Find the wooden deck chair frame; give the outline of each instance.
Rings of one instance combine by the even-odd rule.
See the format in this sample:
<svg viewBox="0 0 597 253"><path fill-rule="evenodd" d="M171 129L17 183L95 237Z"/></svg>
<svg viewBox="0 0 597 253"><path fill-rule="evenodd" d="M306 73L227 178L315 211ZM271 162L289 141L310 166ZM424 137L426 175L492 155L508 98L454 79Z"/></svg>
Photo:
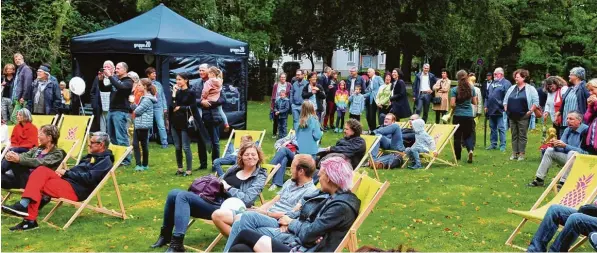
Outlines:
<svg viewBox="0 0 597 253"><path fill-rule="evenodd" d="M433 154L422 153L420 154L421 158L426 158L430 160L425 169L425 170L429 169L434 162L437 161L450 166L458 166L458 161L455 155L453 143L453 137L455 133L459 127L459 124L450 126L454 126L453 130L449 134L444 142L440 145L436 144L436 150L439 156L433 156ZM439 158L444 148L449 144L451 148L454 161L453 163L443 159ZM435 124L429 128L427 132L431 135L433 130L435 130ZM409 159L404 159L403 168L407 165ZM449 124L443 124L441 126L451 125Z"/></svg>
<svg viewBox="0 0 597 253"><path fill-rule="evenodd" d="M82 140L80 144L80 149L78 153L79 154L74 154L73 158L75 159L75 165L79 163L84 149L85 149L89 135L91 126L93 121L94 117L93 115L89 116L69 115L63 115L60 119L57 125L58 128L60 132L62 132L62 125L64 124L65 118L76 120L87 118L87 122L84 135ZM67 137L62 134L61 134L61 138L65 138Z"/></svg>
<svg viewBox="0 0 597 253"><path fill-rule="evenodd" d="M365 161L369 160L370 167L373 168L375 174L378 181L379 181L379 177L377 169L374 162L373 161L373 157L371 154L371 150L375 145L379 144L381 137L379 136L375 136L365 135L364 134L365 138L375 138L371 146L366 147L366 152L365 154L359 163L355 169L354 167L354 171L358 171L364 165Z"/></svg>
<svg viewBox="0 0 597 253"><path fill-rule="evenodd" d="M341 252L344 248L348 248L349 252L355 252L358 248L357 230L358 230L365 220L375 207L376 205L390 185L388 181L385 181L377 190L375 194L369 203L360 203L367 205L365 209L361 212L359 214L347 233L334 252ZM353 188L354 190L359 188L363 178L367 175L363 175L357 182ZM355 190L352 191L355 192Z"/></svg>
<svg viewBox="0 0 597 253"><path fill-rule="evenodd" d="M262 167L267 168L265 169L269 171L265 182L264 187L273 179L273 177L278 170L280 168L276 168L272 165L268 164L263 164ZM204 252L211 252L213 249L219 242L222 238L224 238L223 234L219 233L217 237L210 244ZM265 202L265 200L261 192L259 196L262 206ZM191 225L195 223L196 219L192 219L189 222L188 226L187 224L187 230ZM212 221L210 220L205 220L201 219L203 222L207 224L214 225ZM201 250L198 249L190 246L184 246L187 248L196 251L200 252Z"/></svg>
<svg viewBox="0 0 597 253"><path fill-rule="evenodd" d="M5 144L0 144L2 149L2 151L0 155L0 160L2 160L7 153L11 146L11 143L9 142Z"/></svg>
<svg viewBox="0 0 597 253"><path fill-rule="evenodd" d="M259 136L258 142L259 140L258 146L261 147L261 145L265 136L266 132L266 130L259 131L243 130L238 130L232 129L231 133L226 144L224 148L224 152L223 152L221 157L224 157L227 149L230 144L234 145L234 141L232 140L235 140L237 133L248 132L256 133L260 133L260 138ZM238 136L239 138L241 137L239 136ZM257 140L253 140L256 141L258 141Z"/></svg>
<svg viewBox="0 0 597 253"><path fill-rule="evenodd" d="M71 147L66 153L65 156L62 161L58 167L58 168L62 168L66 169L66 163L74 151L75 148L78 144L79 140L75 140L73 141L69 141L72 142ZM11 195L16 194L22 194L24 190L25 189L9 189L8 191L7 189L7 194L3 197L0 203L1 204L3 204Z"/></svg>
<svg viewBox="0 0 597 253"><path fill-rule="evenodd" d="M64 203L75 206L77 210L65 225L61 229L66 230L82 212L86 208L101 213L124 219L127 219L123 202L116 178L115 171L132 150L132 146L126 147L118 146L121 148L125 148L125 150L119 158L114 162L112 167L89 196L85 200L81 202L60 198L54 207L45 217L43 221L52 226L60 229L60 227L49 222L49 220L60 206L62 206ZM100 191L110 178L112 179L116 194L119 204L120 212L109 210L103 206L100 195ZM90 205L90 201L97 196L98 204L99 205L95 206Z"/></svg>
<svg viewBox="0 0 597 253"><path fill-rule="evenodd" d="M578 155L578 154L569 159L560 171L556 176L531 208L530 211L532 211L542 207L541 205L546 199L546 198L553 189L557 189L557 185L560 180L560 178L564 175L566 171L572 169ZM514 230L505 243L507 245L525 252L528 249L514 244L513 242L515 238L526 224L529 221L537 222L541 220L530 219L525 217ZM590 194L586 196L584 200L579 205L587 204L591 202L597 197L597 186L595 189L589 190ZM587 238L581 235L581 238L571 247L569 251L573 251L585 242ZM515 214L515 211L509 208L507 212ZM595 166L593 169L597 169Z"/></svg>
<svg viewBox="0 0 597 253"><path fill-rule="evenodd" d="M57 114L53 116L49 115L33 115L32 118L32 122L38 129L42 127L41 126L48 124L55 125L58 121L58 119L59 115ZM36 123L35 119L37 118L38 119L42 118L44 122L40 123L39 119ZM50 121L50 123L46 123L49 119ZM51 121L50 119L51 117Z"/></svg>

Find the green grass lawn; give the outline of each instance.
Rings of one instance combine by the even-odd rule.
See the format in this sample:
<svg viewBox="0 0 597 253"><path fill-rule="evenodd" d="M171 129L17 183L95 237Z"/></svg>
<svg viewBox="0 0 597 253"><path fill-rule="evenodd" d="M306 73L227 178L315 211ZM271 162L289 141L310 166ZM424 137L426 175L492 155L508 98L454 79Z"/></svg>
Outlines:
<svg viewBox="0 0 597 253"><path fill-rule="evenodd" d="M541 131L530 132L526 160L522 162L508 161L510 145L506 153L486 151L483 146L483 124L478 124L477 129L477 147L474 164L461 163L458 167L435 165L426 171L415 171L398 169L380 171L380 178L392 184L358 232L359 246L370 245L387 249L403 244L421 251L516 251L503 244L522 218L506 213L507 208L528 210L545 188L529 188L525 185L533 179L540 160L539 144L541 136ZM152 251L149 247L157 238L162 221L163 205L168 191L175 188L187 189L194 178L208 173L208 171L195 172L194 177L174 177L176 166L173 146L164 150L155 144L151 144L149 171L137 173L132 170L133 166L118 169L117 176L129 219L125 220L86 211L65 231L55 229L41 222L38 230L23 232L11 232L7 229L21 220L16 218L2 215L2 251ZM273 146L274 140L271 136L271 123L268 118L269 104L261 102L248 102L248 129L267 129L267 134L262 146L268 162L273 156ZM197 221L186 234L185 244L204 249L218 234L217 229ZM113 187L108 183L102 192L102 200L108 208L118 208ZM62 207L51 219L57 224L64 224L76 210L71 207ZM530 223L516 241L517 245L527 245L538 225ZM342 135L326 132L322 141L322 147L333 145ZM198 167L197 147L193 144L194 168ZM48 213L53 203L40 212L40 220ZM447 158L451 151L448 147L441 155ZM272 198L273 194L265 190L265 198ZM553 167L549 177L554 176L558 170ZM590 251L589 247L585 245L578 251ZM224 242L215 249L222 250ZM227 140L221 140L222 148ZM165 251L164 247L153 251ZM7 201L11 204L17 197ZM431 111L430 120L435 118Z"/></svg>

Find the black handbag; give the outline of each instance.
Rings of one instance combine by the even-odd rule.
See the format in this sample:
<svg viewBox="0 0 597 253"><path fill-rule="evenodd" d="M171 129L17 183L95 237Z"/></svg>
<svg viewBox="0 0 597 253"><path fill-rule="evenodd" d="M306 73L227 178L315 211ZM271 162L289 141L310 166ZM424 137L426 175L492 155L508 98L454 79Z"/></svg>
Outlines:
<svg viewBox="0 0 597 253"><path fill-rule="evenodd" d="M196 131L197 129L197 125L194 118L192 114L192 112L190 108L187 108L187 128L191 129Z"/></svg>
<svg viewBox="0 0 597 253"><path fill-rule="evenodd" d="M432 98L432 103L438 105L436 104L441 104L442 102L442 98L437 96L436 96Z"/></svg>

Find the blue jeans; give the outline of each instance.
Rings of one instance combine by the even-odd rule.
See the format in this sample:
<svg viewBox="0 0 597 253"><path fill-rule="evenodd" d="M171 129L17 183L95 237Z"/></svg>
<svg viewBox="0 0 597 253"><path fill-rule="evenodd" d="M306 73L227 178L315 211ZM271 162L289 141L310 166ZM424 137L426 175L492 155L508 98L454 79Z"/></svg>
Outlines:
<svg viewBox="0 0 597 253"><path fill-rule="evenodd" d="M423 149L419 148L416 148L410 147L405 149L405 152L410 161L415 165L419 165L421 164L419 154L422 153L429 153Z"/></svg>
<svg viewBox="0 0 597 253"><path fill-rule="evenodd" d="M287 133L287 118L279 118L278 116L278 119L276 119L278 122L278 139L280 139L286 137Z"/></svg>
<svg viewBox="0 0 597 253"><path fill-rule="evenodd" d="M128 132L128 121L130 117L129 113L118 111L113 111L108 113L108 118L107 122L108 128L108 133L110 137L110 141L112 144L129 147L130 143ZM130 153L124 160L122 164L126 166L131 163L131 158Z"/></svg>
<svg viewBox="0 0 597 253"><path fill-rule="evenodd" d="M296 131L298 129L300 114L301 110L301 106L299 105L291 105L292 112L293 118L293 129Z"/></svg>
<svg viewBox="0 0 597 253"><path fill-rule="evenodd" d="M220 127L221 123L209 123L205 122L205 127L207 130L209 135L210 135L212 146L212 154L211 152L212 158L212 163L218 158L220 158L220 147L219 143Z"/></svg>
<svg viewBox="0 0 597 253"><path fill-rule="evenodd" d="M212 213L220 207L219 205L211 204L192 192L176 189L169 191L164 208L164 214L162 227L168 231L174 230L173 236L181 236L185 234L191 216L198 218L210 220Z"/></svg>
<svg viewBox="0 0 597 253"><path fill-rule="evenodd" d="M500 144L500 148L505 148L506 146L506 133L505 135L506 130L505 128L503 116L501 115L490 115L488 121L489 121L490 129L490 146L493 147L497 147L498 139L498 134L499 136Z"/></svg>
<svg viewBox="0 0 597 253"><path fill-rule="evenodd" d="M228 154L230 155L225 155L224 157L216 159L213 162L213 167L212 171L218 172L217 173L218 177L222 176L224 173L222 169L222 165L235 165L237 162L237 155L236 155Z"/></svg>
<svg viewBox="0 0 597 253"><path fill-rule="evenodd" d="M416 108L416 113L422 116L422 118L426 123L428 118L429 107L431 100L432 99L431 94L423 94L421 93L416 100L417 105Z"/></svg>
<svg viewBox="0 0 597 253"><path fill-rule="evenodd" d="M274 165L279 164L281 165L277 172L274 175L273 180L272 178L272 183L280 187L282 187L284 183L284 181L285 171L288 164L288 161L292 161L294 158L295 154L289 149L285 147L281 147L275 154L270 163Z"/></svg>
<svg viewBox="0 0 597 253"><path fill-rule="evenodd" d="M238 235L241 231L247 229L255 231L263 235L271 237L271 238L284 243L289 243L295 240L296 236L290 233L291 232L285 233L280 232L278 221L276 219L254 212L246 212L241 215L240 220L233 223L226 245L223 252L228 252L233 243Z"/></svg>
<svg viewBox="0 0 597 253"><path fill-rule="evenodd" d="M191 141L187 131L185 130L179 130L172 128L172 136L175 147L175 152L176 160L178 168L183 168L182 157L182 153L184 149L187 166L187 171L192 171L192 154L190 146Z"/></svg>
<svg viewBox="0 0 597 253"><path fill-rule="evenodd" d="M154 120L157 126L160 139L160 143L163 145L168 145L168 137L165 125L163 108L162 110L161 106L160 108L154 108Z"/></svg>
<svg viewBox="0 0 597 253"><path fill-rule="evenodd" d="M391 139L382 135L376 135L381 137L379 143L372 148L371 153L374 157L378 154L380 146L382 149L389 150L404 151L405 148L404 145L402 137L402 132L401 130L398 126L392 135Z"/></svg>
<svg viewBox="0 0 597 253"><path fill-rule="evenodd" d="M529 252L546 252L548 242L552 239L560 225L564 225L563 229L550 247L550 252L567 252L573 243L576 241L580 234L587 235L591 232L597 231L597 218L579 213L574 209L566 206L558 205L553 205L548 210L545 216L533 238L527 250Z"/></svg>

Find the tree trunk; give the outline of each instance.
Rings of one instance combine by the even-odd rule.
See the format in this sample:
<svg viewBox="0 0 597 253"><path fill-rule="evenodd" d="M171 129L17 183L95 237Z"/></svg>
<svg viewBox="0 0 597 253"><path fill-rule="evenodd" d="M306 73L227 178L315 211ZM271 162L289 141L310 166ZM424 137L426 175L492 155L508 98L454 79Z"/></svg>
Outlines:
<svg viewBox="0 0 597 253"><path fill-rule="evenodd" d="M330 52L325 55L323 59L324 61L324 67L327 66L334 68L333 67L335 66L332 66L332 62L334 50L331 50Z"/></svg>
<svg viewBox="0 0 597 253"><path fill-rule="evenodd" d="M315 71L315 67L313 54L311 53L312 54L307 54L307 56L310 61L312 66L311 71L311 72Z"/></svg>
<svg viewBox="0 0 597 253"><path fill-rule="evenodd" d="M411 83L411 70L413 55L410 51L405 49L402 54L403 55L403 59L401 65L401 71L402 69L404 75L402 79L403 80L407 83Z"/></svg>
<svg viewBox="0 0 597 253"><path fill-rule="evenodd" d="M386 61L385 68L386 72L390 72L395 68L399 68L400 66L401 55L401 51L399 47L398 46L394 48L392 48L386 52Z"/></svg>
<svg viewBox="0 0 597 253"><path fill-rule="evenodd" d="M68 14L71 8L70 0L64 0L60 6L59 15L57 19L53 37L50 45L50 49L51 55L49 60L54 69L59 71L62 76L62 69L56 68L58 65L56 61L59 57L60 51L61 53L60 47L64 24L67 22Z"/></svg>
<svg viewBox="0 0 597 253"><path fill-rule="evenodd" d="M259 101L263 101L263 98L265 93L264 89L267 84L266 83L267 77L266 64L266 60L264 59L259 59L259 76L258 80L259 80L258 84L256 88L257 92L253 93L255 94L254 100Z"/></svg>

